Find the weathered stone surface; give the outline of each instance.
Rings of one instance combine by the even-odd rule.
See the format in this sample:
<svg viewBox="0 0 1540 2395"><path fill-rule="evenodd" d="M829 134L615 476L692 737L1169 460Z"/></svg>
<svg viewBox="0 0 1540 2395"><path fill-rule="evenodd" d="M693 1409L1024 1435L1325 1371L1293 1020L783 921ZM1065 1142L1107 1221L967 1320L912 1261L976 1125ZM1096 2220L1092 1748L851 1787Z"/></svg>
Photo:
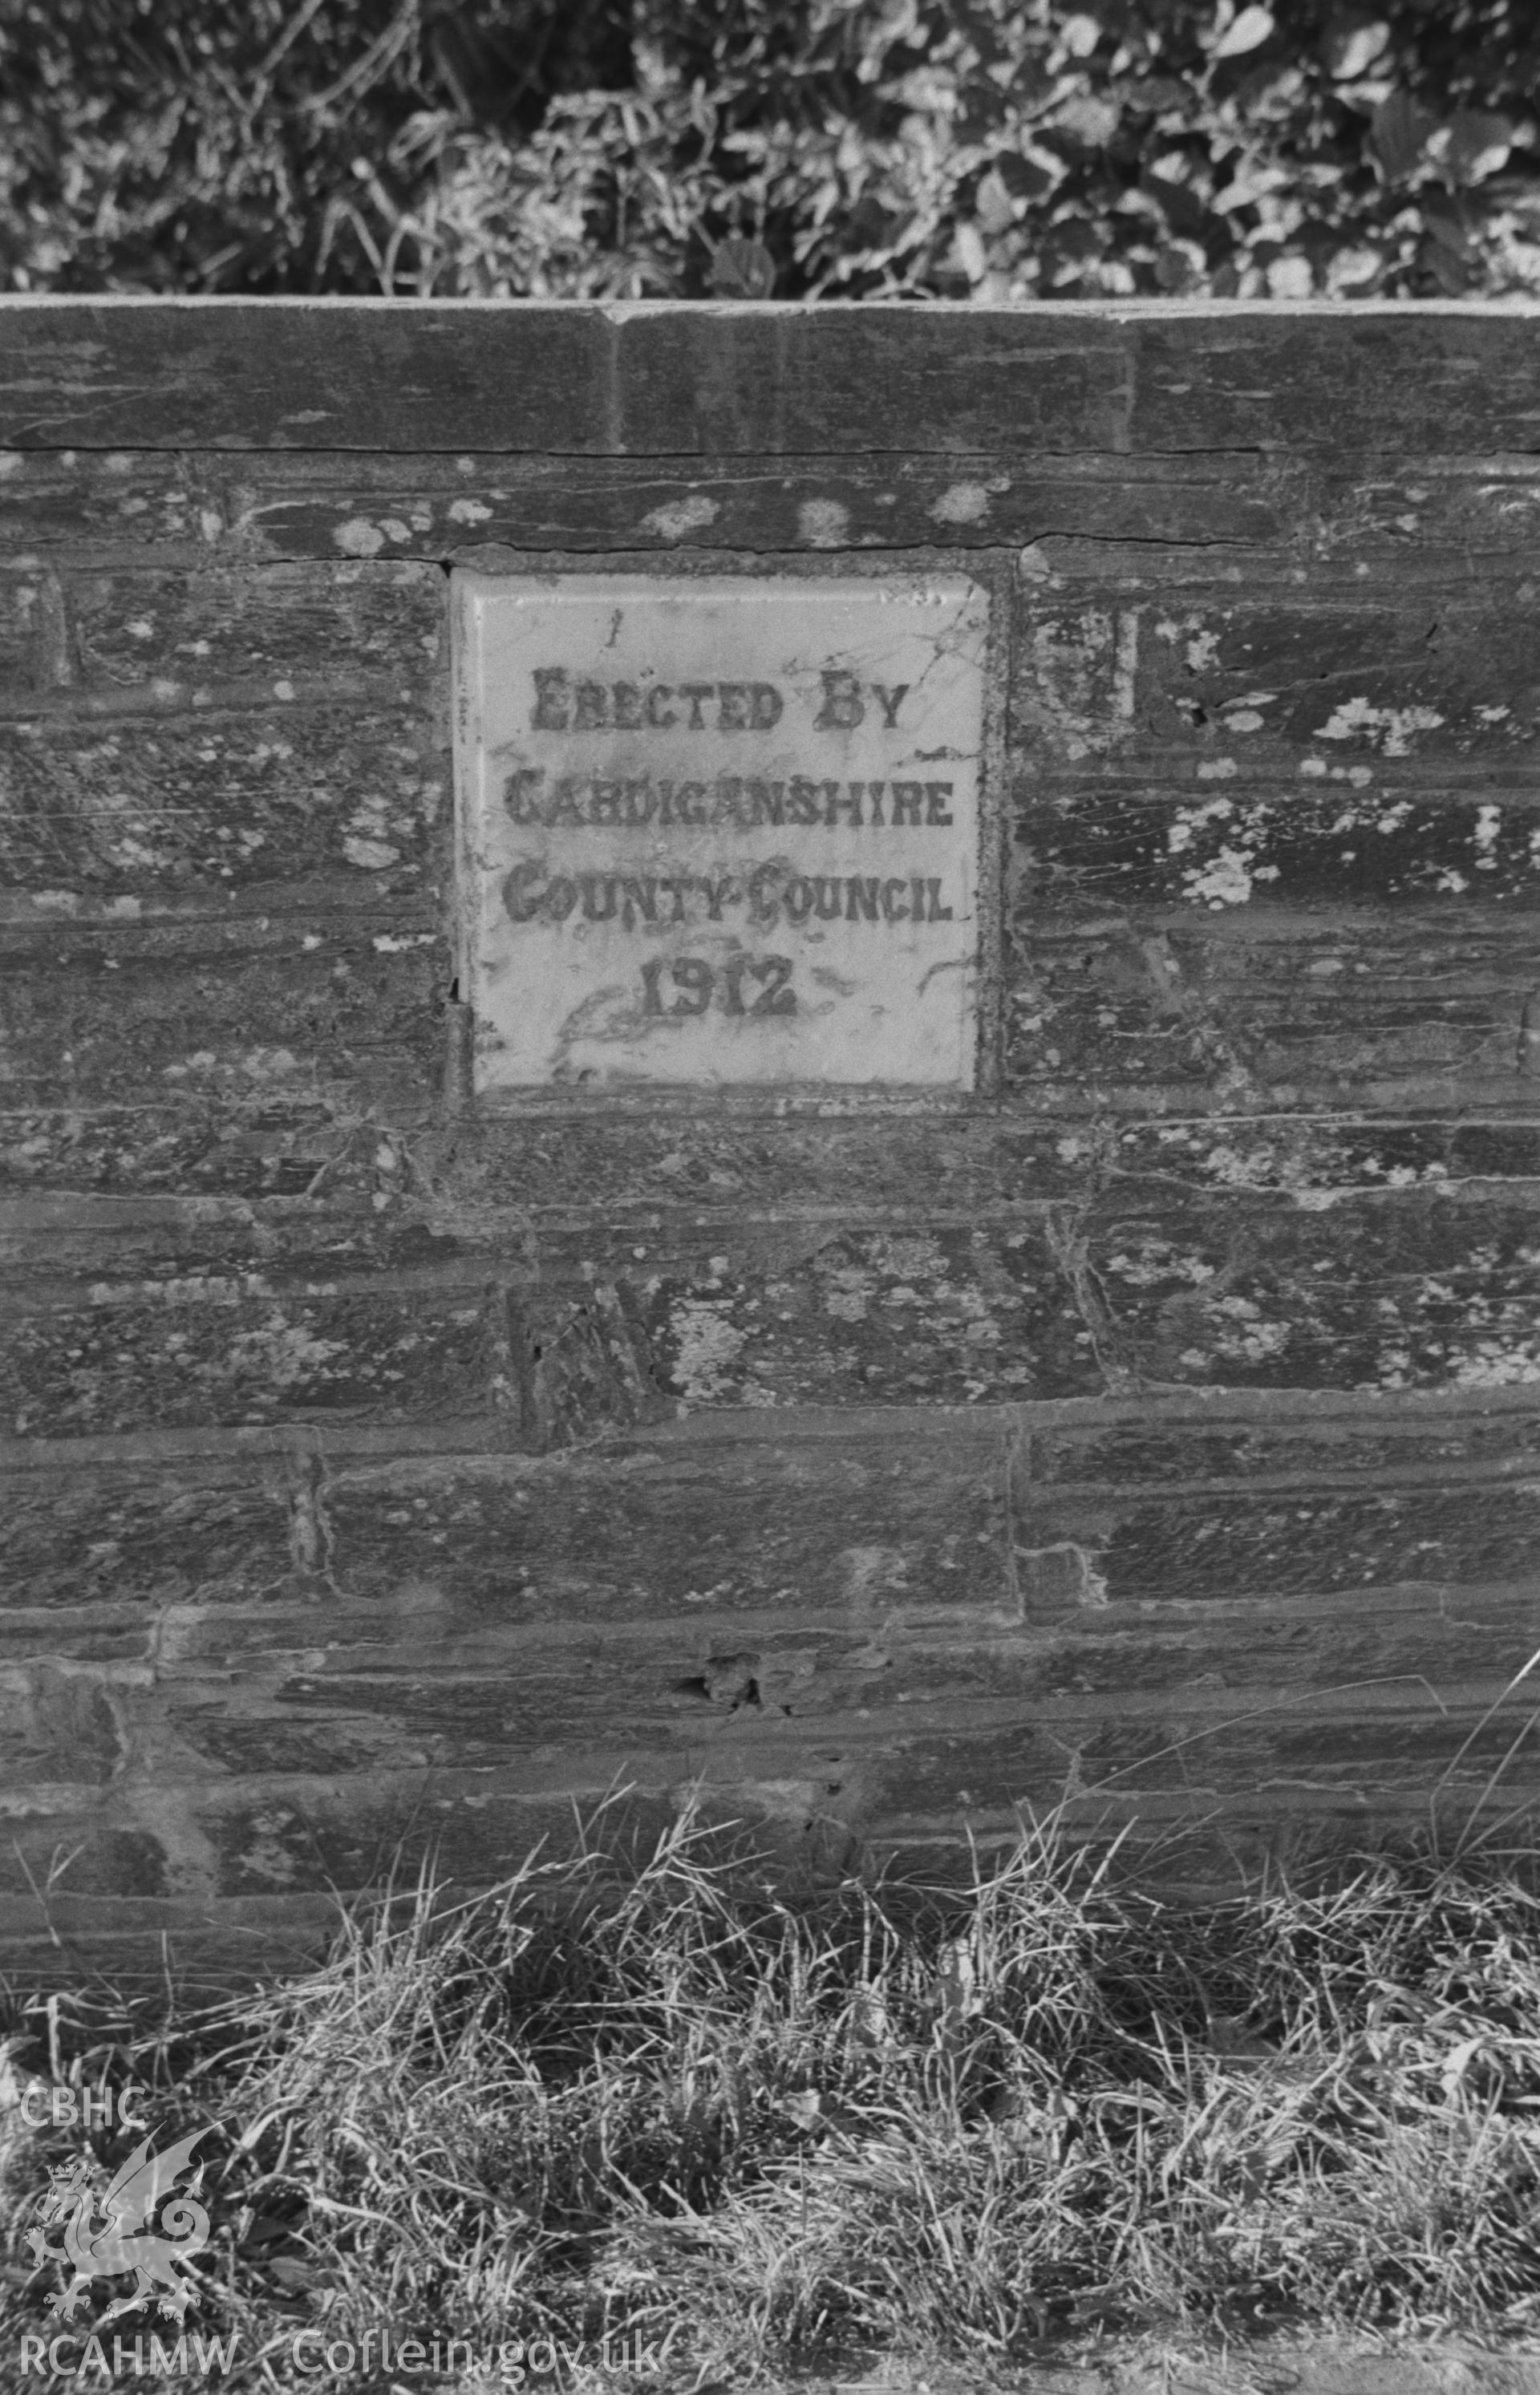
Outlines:
<svg viewBox="0 0 1540 2395"><path fill-rule="evenodd" d="M6 1093L15 1105L50 1107L100 1105L135 1097L153 1105L171 1092L193 1099L211 1090L235 1097L259 1090L280 1098L305 1095L339 1081L396 1090L414 1081L430 1091L437 1080L446 961L432 934L378 933L343 917L324 935L246 924L126 924L119 930L11 933L0 947L0 996L6 1014Z"/></svg>
<svg viewBox="0 0 1540 2395"><path fill-rule="evenodd" d="M1130 1816L1153 1834L1223 1819L1235 1853L1301 1825L1361 1832L1367 1813L1414 1815L1447 1768L1446 1801L1474 1805L1518 1727L1503 1691L1529 1646L1538 1414L1516 1391L1452 1410L1395 1399L1373 1417L1282 1399L1183 1400L1185 1419L1130 1401L933 1417L875 1408L665 1425L547 1457L421 1449L344 1424L305 1452L245 1456L228 1432L225 1462L104 1464L16 1475L5 1511L15 1585L36 1593L5 1621L4 1686L24 1728L21 1848L34 1872L64 1835L91 1850L82 1889L127 1866L93 1828L91 1791L112 1761L115 1830L153 1841L158 1887L191 1895L363 1882L399 1841L432 1844L472 1875L510 1864L568 1788L596 1800L621 1780L665 1805L690 1783L796 1837L868 1834L913 1848L1008 1832L1015 1806L1068 1803L1088 1835Z"/></svg>
<svg viewBox="0 0 1540 2395"><path fill-rule="evenodd" d="M186 1193L302 1199L312 1189L378 1188L382 1167L374 1161L385 1145L405 1157L406 1145L392 1124L418 1124L429 1100L418 1072L405 1063L390 1077L370 1073L332 1078L318 1091L312 1080L277 1088L261 1071L215 1077L127 1103L0 1107L0 1190L20 1193L102 1192L132 1198Z"/></svg>
<svg viewBox="0 0 1540 2395"><path fill-rule="evenodd" d="M1064 922L1034 920L1028 902L1017 902L1007 1033L1007 1075L1022 1104L1083 1116L1216 1114L1289 1119L1300 1113L1337 1113L1347 1140L1370 1145L1378 1134L1373 1117L1476 1111L1520 1125L1534 1106L1528 1013L1534 987L1531 957L1516 925L1452 890L1440 907L1350 911L1328 902L1275 908L1265 898L1238 914L1160 907L1115 912L1084 901ZM1215 874L1237 871L1233 854L1219 854Z"/></svg>
<svg viewBox="0 0 1540 2395"><path fill-rule="evenodd" d="M145 562L202 568L232 558L466 562L500 548L539 555L898 549L1029 549L1028 578L1110 575L1126 589L1188 580L1208 600L1216 581L1299 593L1302 580L1361 591L1361 564L1396 591L1473 583L1504 560L1531 572L1540 558L1533 514L1537 470L1525 454L1387 453L1372 424L1361 448L1345 435L1327 451L1037 454L1012 438L976 454L847 453L607 457L306 452L17 451L0 486L0 529L8 546L58 568Z"/></svg>
<svg viewBox="0 0 1540 2395"><path fill-rule="evenodd" d="M1540 1144L1533 615L1540 581L1531 322L1457 309L363 309L50 307L0 303L11 450L0 476L0 1801L13 1837L0 1939L29 1965L172 1936L252 1958L316 1933L315 1889L361 1886L404 1845L485 1878L621 1780L655 1825L690 1785L833 1864L860 1838L943 1857L1061 1800L1081 1834L1175 1835L1196 1884L1289 1843L1528 1794L1520 1668L1533 1648ZM477 1091L451 779L450 575L493 589L645 586L684 615L727 580L757 592L956 586L989 592L992 647L976 885L976 1064L931 1078L786 1080L525 1081ZM592 780L657 780L614 694L645 680L619 633ZM708 775L782 782L729 759L765 669L746 655L700 676L748 693ZM764 823L789 858L811 827Z"/></svg>
<svg viewBox="0 0 1540 2395"><path fill-rule="evenodd" d="M331 564L205 565L199 570L42 568L18 563L8 582L9 616L22 645L11 680L0 679L0 708L25 714L39 694L61 693L93 712L131 711L138 697L166 710L187 703L203 709L292 697L272 688L275 679L289 682L296 697L325 659L323 689L331 697L392 668L426 691L444 632L444 595L436 576L421 564L339 561Z"/></svg>
<svg viewBox="0 0 1540 2395"><path fill-rule="evenodd" d="M281 1483L270 1489L249 1473L210 1477L188 1471L169 1475L130 1467L91 1482L83 1481L79 1468L8 1480L0 1535L0 1587L7 1612L20 1608L29 1625L20 1634L40 1655L60 1650L75 1634L94 1638L103 1606L131 1645L137 1625L156 1623L163 1610L192 1599L208 1604L284 1587L296 1566L291 1547L292 1506Z"/></svg>
<svg viewBox="0 0 1540 2395"><path fill-rule="evenodd" d="M615 310L534 301L489 312L431 303L378 304L344 313L232 299L149 312L131 301L81 300L67 318L48 304L11 299L6 327L13 367L0 413L0 439L17 449L289 448L596 454L1055 451L1152 454L1233 450L1328 451L1336 443L1476 452L1529 447L1535 424L1528 310L1423 304L1240 309L1228 302L1046 303L1017 309L823 302L784 307L652 303Z"/></svg>
<svg viewBox="0 0 1540 2395"><path fill-rule="evenodd" d="M85 1302L41 1302L4 1324L0 1413L17 1437L173 1428L200 1423L257 1423L340 1410L352 1418L457 1417L485 1375L485 1307L476 1280L430 1270L416 1281L400 1274L380 1284L361 1277L292 1285L259 1274L233 1280L212 1275L192 1275L169 1285L153 1281L97 1284Z"/></svg>
<svg viewBox="0 0 1540 2395"><path fill-rule="evenodd" d="M257 913L295 904L287 885L311 885L311 904L378 903L419 889L449 812L444 701L445 600L442 577L424 566L351 565L175 574L79 574L18 579L12 595L24 629L0 712L0 855L8 917L107 916L112 920L257 896Z"/></svg>
<svg viewBox="0 0 1540 2395"><path fill-rule="evenodd" d="M410 1154L374 1131L353 1173L366 1213L299 1198L196 1221L69 1226L53 1209L60 1247L51 1277L0 1260L0 1318L14 1413L39 1437L209 1421L307 1421L317 1407L392 1417L496 1409L508 1441L538 1449L683 1410L793 1409L812 1405L989 1406L1115 1394L1128 1389L1520 1390L1540 1378L1533 1331L1536 1191L1455 1184L1299 1191L1215 1177L1207 1193L1149 1174L1109 1177L1100 1193L962 1224L920 1219L654 1218L608 1231L569 1224L540 1232L507 1214L458 1226L445 1203L412 1198Z"/></svg>
<svg viewBox="0 0 1540 2395"><path fill-rule="evenodd" d="M341 554L454 556L468 565L499 547L534 553L850 550L1011 548L1071 532L1082 537L1155 536L1205 545L1279 537L1287 469L1242 470L1198 457L1153 469L1147 460L1031 457L1014 453L941 458L890 455L562 460L540 458L267 459L229 492L232 535L274 555L333 558ZM38 493L34 521L51 530L59 517L45 459L27 459Z"/></svg>

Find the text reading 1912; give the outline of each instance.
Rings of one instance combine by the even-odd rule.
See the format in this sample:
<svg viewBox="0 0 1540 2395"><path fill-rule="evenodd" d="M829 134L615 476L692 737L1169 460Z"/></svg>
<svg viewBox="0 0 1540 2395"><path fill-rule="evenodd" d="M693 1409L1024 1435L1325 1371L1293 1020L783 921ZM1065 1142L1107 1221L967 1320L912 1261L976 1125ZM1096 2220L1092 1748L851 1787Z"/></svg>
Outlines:
<svg viewBox="0 0 1540 2395"><path fill-rule="evenodd" d="M973 1071L985 595L962 578L676 580L588 576L504 579L464 575L459 579L458 748L465 981L476 1021L477 1085L787 1082L970 1086Z"/></svg>

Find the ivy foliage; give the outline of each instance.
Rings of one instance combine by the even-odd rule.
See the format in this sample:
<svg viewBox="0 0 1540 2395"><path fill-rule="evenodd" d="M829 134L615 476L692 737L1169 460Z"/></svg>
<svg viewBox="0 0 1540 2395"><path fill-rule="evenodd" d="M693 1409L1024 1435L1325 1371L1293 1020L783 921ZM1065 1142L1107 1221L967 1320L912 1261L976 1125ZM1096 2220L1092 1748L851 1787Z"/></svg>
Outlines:
<svg viewBox="0 0 1540 2395"><path fill-rule="evenodd" d="M1430 298L1540 292L1540 7L1532 0L12 0L0 17L0 277L14 290L608 297L1069 298L1131 295Z"/></svg>

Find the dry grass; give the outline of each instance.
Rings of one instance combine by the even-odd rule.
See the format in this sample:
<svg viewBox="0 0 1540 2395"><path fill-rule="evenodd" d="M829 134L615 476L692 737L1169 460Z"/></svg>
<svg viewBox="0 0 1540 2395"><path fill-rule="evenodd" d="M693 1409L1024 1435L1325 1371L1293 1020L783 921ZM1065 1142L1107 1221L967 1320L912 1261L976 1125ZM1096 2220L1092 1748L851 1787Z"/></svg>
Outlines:
<svg viewBox="0 0 1540 2395"><path fill-rule="evenodd" d="M369 2329L491 2343L551 2331L571 2343L641 2330L679 2382L769 2371L865 2348L998 2363L1093 2327L1253 2328L1283 2320L1357 2331L1525 2330L1540 2307L1540 1899L1495 1862L1371 1858L1314 1893L1279 1884L1206 1911L1167 1911L1042 1828L959 1892L858 1883L797 1900L689 1818L625 1872L600 1839L564 1861L528 1860L497 1893L457 1906L429 1885L348 1921L325 1967L210 2013L138 2030L60 2005L20 2022L16 2067L84 2084L137 2082L162 2137L208 2121L203 2194L216 2226L200 2281L203 2324L239 2325L252 2379L288 2385L285 2355L307 2322L355 2342ZM26 2134L14 2112L3 2189L12 2230L29 2227L45 2169L80 2133ZM26 2274L17 2244L8 2332L41 2326L52 2270ZM97 2133L104 2162L127 2150Z"/></svg>

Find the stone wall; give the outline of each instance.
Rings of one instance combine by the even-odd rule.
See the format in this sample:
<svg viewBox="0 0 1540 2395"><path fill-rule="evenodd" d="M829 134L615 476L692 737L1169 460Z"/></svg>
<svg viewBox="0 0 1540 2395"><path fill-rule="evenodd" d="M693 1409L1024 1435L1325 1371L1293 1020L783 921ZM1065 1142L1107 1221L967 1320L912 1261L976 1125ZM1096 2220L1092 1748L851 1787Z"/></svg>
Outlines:
<svg viewBox="0 0 1540 2395"><path fill-rule="evenodd" d="M270 1959L405 1847L483 1879L617 1783L663 1809L696 1780L795 1846L944 1849L1061 1801L1088 1834L1133 1821L1188 1884L1273 1848L1526 1800L1535 1779L1515 1673L1533 1649L1540 1496L1540 324L1519 307L785 307L46 301L0 302L0 913L4 922L3 1954L22 1976L158 1948ZM451 754L453 569L486 575L949 575L988 594L995 744L985 752L978 1071L969 1088L484 1086L466 998Z"/></svg>

